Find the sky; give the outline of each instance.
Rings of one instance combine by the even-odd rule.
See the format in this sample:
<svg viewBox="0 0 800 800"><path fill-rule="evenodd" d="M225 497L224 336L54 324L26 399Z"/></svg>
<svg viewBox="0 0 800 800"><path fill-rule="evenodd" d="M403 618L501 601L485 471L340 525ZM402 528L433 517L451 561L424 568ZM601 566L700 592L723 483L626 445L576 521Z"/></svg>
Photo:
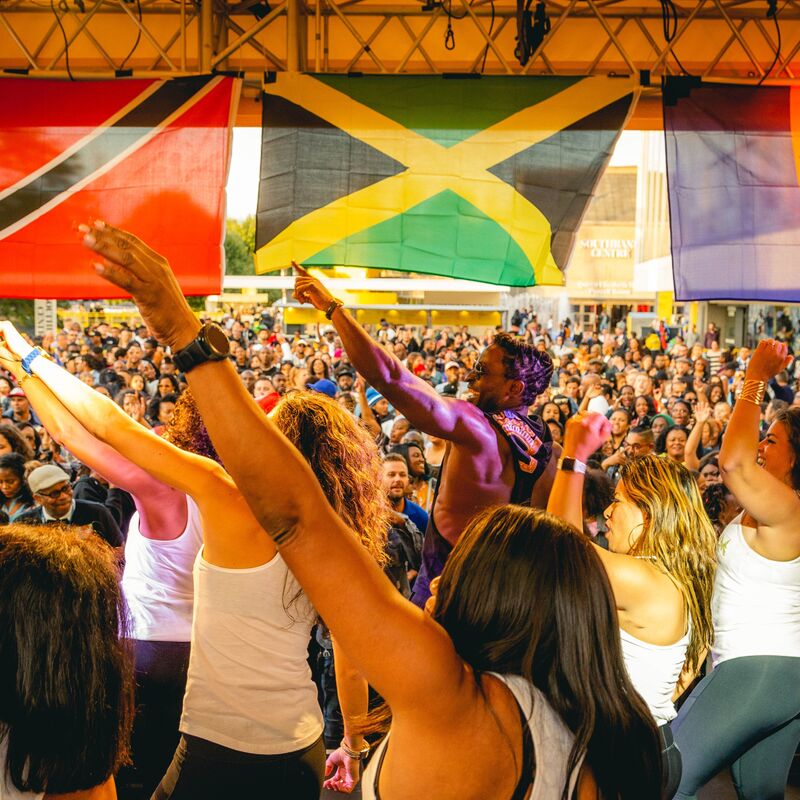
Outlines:
<svg viewBox="0 0 800 800"><path fill-rule="evenodd" d="M232 153L227 190L227 218L241 220L256 212L258 190L261 129L256 127L240 128L234 128ZM614 166L636 165L640 150L641 133L637 131L623 131L618 142L610 163Z"/></svg>
<svg viewBox="0 0 800 800"><path fill-rule="evenodd" d="M227 188L227 217L240 220L256 213L260 159L260 145L261 129L256 127L234 128L232 153Z"/></svg>

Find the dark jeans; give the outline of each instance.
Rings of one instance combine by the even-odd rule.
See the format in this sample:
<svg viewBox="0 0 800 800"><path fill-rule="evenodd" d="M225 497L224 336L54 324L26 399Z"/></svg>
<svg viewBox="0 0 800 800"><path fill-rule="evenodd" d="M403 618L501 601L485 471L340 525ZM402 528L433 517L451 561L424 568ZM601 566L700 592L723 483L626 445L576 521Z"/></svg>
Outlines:
<svg viewBox="0 0 800 800"><path fill-rule="evenodd" d="M136 698L136 713L132 735L132 765L121 769L117 777L118 792L121 800L145 800L150 797L170 764L179 740L179 723L185 689L190 650L190 642L169 642L132 640L135 658Z"/></svg>
<svg viewBox="0 0 800 800"><path fill-rule="evenodd" d="M321 738L308 747L298 751L275 755L258 755L241 752L195 737L183 734L169 769L152 796L152 800L223 800L227 798L248 798L252 800L319 800L325 765L325 748Z"/></svg>
<svg viewBox="0 0 800 800"><path fill-rule="evenodd" d="M783 800L790 766L800 738L800 658L776 656L746 656L725 661L701 681L681 708L672 725L673 734L683 756L683 773L677 798L689 800L720 770L730 767L739 800Z"/></svg>

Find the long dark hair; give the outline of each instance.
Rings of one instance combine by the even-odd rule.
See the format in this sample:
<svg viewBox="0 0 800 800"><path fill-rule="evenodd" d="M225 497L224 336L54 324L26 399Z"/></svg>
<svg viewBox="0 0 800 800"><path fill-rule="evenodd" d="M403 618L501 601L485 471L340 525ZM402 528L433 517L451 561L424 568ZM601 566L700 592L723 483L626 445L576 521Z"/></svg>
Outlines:
<svg viewBox="0 0 800 800"><path fill-rule="evenodd" d="M27 483L25 471L25 460L22 455L15 453L11 453L0 456L0 469L7 469L13 472L15 476L21 481L21 487L16 496L25 504L32 506L34 505L34 500Z"/></svg>
<svg viewBox="0 0 800 800"><path fill-rule="evenodd" d="M448 632L459 655L474 669L477 681L486 672L521 675L541 691L575 737L567 774L571 774L584 751L601 796L613 800L654 800L660 796L661 779L660 738L648 708L633 687L623 662L616 609L607 575L591 544L573 527L546 512L510 505L487 509L472 520L448 559L440 581L433 616Z"/></svg>
<svg viewBox="0 0 800 800"><path fill-rule="evenodd" d="M789 407L779 412L775 417L774 421L783 424L795 457L791 472L792 487L795 489L800 489L800 408L794 407Z"/></svg>
<svg viewBox="0 0 800 800"><path fill-rule="evenodd" d="M96 536L77 533L74 529L32 526L12 523L0 530L0 734L7 744L6 770L12 784L23 792L68 793L100 785L128 759L129 734L133 713L132 657L124 636L125 609L116 574L113 551Z"/></svg>

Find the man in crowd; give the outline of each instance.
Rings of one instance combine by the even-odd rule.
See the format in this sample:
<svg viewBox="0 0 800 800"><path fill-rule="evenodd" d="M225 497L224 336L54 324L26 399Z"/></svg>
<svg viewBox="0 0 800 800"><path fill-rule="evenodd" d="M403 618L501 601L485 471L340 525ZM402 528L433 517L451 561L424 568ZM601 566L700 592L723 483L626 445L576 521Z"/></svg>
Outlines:
<svg viewBox="0 0 800 800"><path fill-rule="evenodd" d="M389 500L392 510L398 515L402 515L409 518L420 531L425 531L428 525L428 515L420 506L408 499L407 495L409 490L409 477L408 466L404 457L398 453L390 453L383 458L383 470L382 474L383 486Z"/></svg>
<svg viewBox="0 0 800 800"><path fill-rule="evenodd" d="M114 548L121 548L124 543L123 536L117 523L106 507L98 503L73 499L73 491L68 474L55 465L49 464L34 468L28 477L28 484L37 506L19 517L17 521L21 523L34 524L62 523L80 527L88 527Z"/></svg>
<svg viewBox="0 0 800 800"><path fill-rule="evenodd" d="M39 425L40 423L27 398L24 391L21 387L15 387L9 392L8 397L9 409L3 414L3 418L11 421L15 423L28 423L34 425Z"/></svg>
<svg viewBox="0 0 800 800"><path fill-rule="evenodd" d="M425 539L423 563L415 585L413 600L422 606L429 595L429 581L440 574L449 553L474 513L493 504L513 502L546 506L555 463L551 465L552 445L548 427L538 418L528 418L528 408L549 385L553 367L550 357L504 333L496 336L469 375L470 402L443 397L432 386L408 370L384 348L380 347L320 282L299 267L294 293L300 302L309 302L331 319L355 369L419 430L449 441L447 461L443 465L437 500L433 507Z"/></svg>

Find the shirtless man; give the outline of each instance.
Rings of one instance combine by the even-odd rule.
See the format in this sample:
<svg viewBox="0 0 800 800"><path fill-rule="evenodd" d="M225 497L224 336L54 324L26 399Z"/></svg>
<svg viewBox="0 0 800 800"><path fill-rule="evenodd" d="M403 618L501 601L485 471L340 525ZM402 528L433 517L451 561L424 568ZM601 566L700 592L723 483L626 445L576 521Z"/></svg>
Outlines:
<svg viewBox="0 0 800 800"><path fill-rule="evenodd" d="M489 506L511 502L546 507L557 461L551 458L553 446L548 427L538 418L528 419L527 408L548 387L554 366L548 356L506 334L498 334L467 377L471 396L469 402L441 396L432 386L405 368L395 356L375 342L324 285L296 264L295 298L311 304L330 318L355 369L419 430L446 440L448 445L424 543L422 567L414 587L413 602L422 606L429 595L429 582L441 573L448 555L472 516Z"/></svg>

